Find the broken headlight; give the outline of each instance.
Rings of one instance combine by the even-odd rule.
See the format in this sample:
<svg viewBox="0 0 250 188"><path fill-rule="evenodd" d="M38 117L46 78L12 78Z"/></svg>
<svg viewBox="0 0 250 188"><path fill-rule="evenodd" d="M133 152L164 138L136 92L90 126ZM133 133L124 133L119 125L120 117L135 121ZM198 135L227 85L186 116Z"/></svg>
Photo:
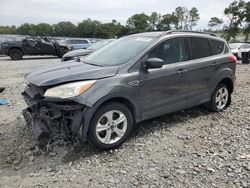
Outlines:
<svg viewBox="0 0 250 188"><path fill-rule="evenodd" d="M46 91L44 95L45 97L54 98L62 98L62 99L74 97L79 95L83 93L89 89L96 81L97 80L92 80L90 81L84 81L76 82L65 84L48 89Z"/></svg>
<svg viewBox="0 0 250 188"><path fill-rule="evenodd" d="M3 49L8 47L8 44L6 43L2 43L1 46Z"/></svg>

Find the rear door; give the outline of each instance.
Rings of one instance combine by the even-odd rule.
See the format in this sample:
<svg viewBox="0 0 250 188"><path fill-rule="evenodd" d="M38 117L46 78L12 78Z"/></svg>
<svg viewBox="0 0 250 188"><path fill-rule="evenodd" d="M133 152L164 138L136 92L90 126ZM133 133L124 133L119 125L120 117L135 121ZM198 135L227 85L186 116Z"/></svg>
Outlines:
<svg viewBox="0 0 250 188"><path fill-rule="evenodd" d="M142 114L142 119L146 119L158 116L185 108L186 102L186 97L188 89L186 73L186 65L185 61L188 59L187 55L187 43L185 38L173 38L165 41L160 44L151 50L144 59L144 63L149 58L159 58L164 60L164 66L159 69L152 69L145 71L141 71L140 89L138 95L140 96L139 107Z"/></svg>
<svg viewBox="0 0 250 188"><path fill-rule="evenodd" d="M189 64L187 76L187 80L189 87L189 94L187 98L187 103L188 107L197 105L206 102L210 99L210 92L213 75L215 75L216 71L220 65L223 61L223 59L220 59L219 56L223 51L224 47L224 43L223 42L201 37L189 37L189 44L191 57L188 63Z"/></svg>

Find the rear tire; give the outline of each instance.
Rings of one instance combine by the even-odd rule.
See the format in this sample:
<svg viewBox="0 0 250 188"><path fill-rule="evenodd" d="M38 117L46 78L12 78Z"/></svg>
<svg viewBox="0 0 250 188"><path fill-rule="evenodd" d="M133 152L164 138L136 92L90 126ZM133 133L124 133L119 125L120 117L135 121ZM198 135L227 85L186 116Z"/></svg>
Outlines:
<svg viewBox="0 0 250 188"><path fill-rule="evenodd" d="M219 84L215 89L211 97L211 101L206 104L207 109L213 112L220 112L224 110L230 106L231 102L231 94L228 89L228 87L224 84Z"/></svg>
<svg viewBox="0 0 250 188"><path fill-rule="evenodd" d="M23 57L23 52L19 49L11 49L9 53L10 58L13 60L21 60Z"/></svg>
<svg viewBox="0 0 250 188"><path fill-rule="evenodd" d="M129 109L124 105L120 103L108 103L100 107L94 115L91 121L87 137L87 140L95 147L100 150L107 150L114 149L120 146L130 135L132 131L133 127L133 118L131 113Z"/></svg>

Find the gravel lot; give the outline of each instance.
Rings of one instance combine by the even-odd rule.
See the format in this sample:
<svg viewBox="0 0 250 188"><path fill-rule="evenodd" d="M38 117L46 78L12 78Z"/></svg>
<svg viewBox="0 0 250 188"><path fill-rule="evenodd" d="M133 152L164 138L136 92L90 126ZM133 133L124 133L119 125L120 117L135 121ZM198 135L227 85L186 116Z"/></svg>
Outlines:
<svg viewBox="0 0 250 188"><path fill-rule="evenodd" d="M250 65L237 65L237 83L231 107L222 113L211 113L202 107L195 108L164 116L139 124L131 139L124 144L117 150L106 152L100 152L93 149L84 143L73 144L61 142L53 143L48 147L48 151L40 151L35 145L35 139L31 130L26 127L21 112L25 105L21 93L25 86L24 75L34 69L60 62L56 57L28 57L21 61L12 61L7 57L0 57L0 86L7 86L6 90L0 94L0 99L6 99L11 101L11 105L0 106L0 187L141 187L145 188L158 187L250 187Z"/></svg>

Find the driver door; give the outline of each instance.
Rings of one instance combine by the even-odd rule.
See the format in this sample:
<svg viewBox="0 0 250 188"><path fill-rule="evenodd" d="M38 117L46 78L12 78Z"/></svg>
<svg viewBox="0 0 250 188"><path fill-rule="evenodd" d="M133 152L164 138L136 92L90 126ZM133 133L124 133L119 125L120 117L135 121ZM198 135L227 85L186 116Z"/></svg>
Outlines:
<svg viewBox="0 0 250 188"><path fill-rule="evenodd" d="M185 108L186 104L186 97L188 93L188 87L186 71L188 64L184 61L188 60L187 43L186 38L173 38L165 41L160 44L152 49L147 55L142 63L144 64L148 58L159 58L163 60L164 64L162 68L156 69L150 69L146 71L141 71L140 76L140 88L139 97L140 95L139 107L142 113L142 119L147 119L158 116Z"/></svg>
<svg viewBox="0 0 250 188"><path fill-rule="evenodd" d="M30 55L37 54L37 50L35 46L35 40L33 39L24 39L23 41L23 45L22 47L25 53L26 54Z"/></svg>

